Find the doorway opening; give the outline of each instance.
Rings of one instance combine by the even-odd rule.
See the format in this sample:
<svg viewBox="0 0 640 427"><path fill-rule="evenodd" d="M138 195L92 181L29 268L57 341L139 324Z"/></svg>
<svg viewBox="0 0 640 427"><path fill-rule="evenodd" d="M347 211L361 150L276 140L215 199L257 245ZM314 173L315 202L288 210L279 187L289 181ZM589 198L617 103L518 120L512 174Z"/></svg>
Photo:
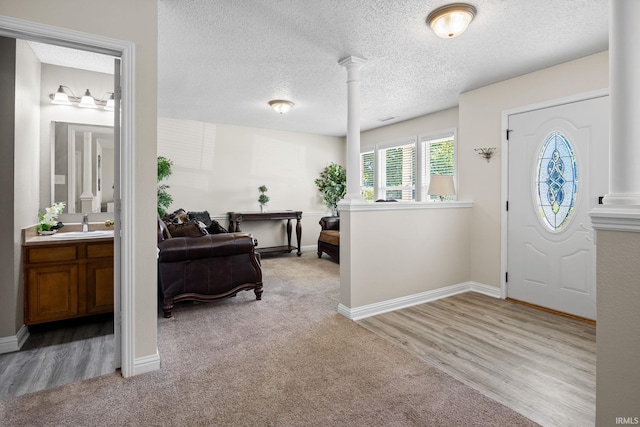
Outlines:
<svg viewBox="0 0 640 427"><path fill-rule="evenodd" d="M107 206L114 206L115 168L113 127L114 123L114 110L80 108L76 105L54 105L49 98L60 87L90 87L94 93L114 94L115 57L44 43L14 39L20 72L39 76L38 86L29 90L31 101L30 108L37 108L36 118L28 123L20 122L16 126L35 126L32 136L39 134L39 180L32 183L39 188L38 212L42 212L47 207L63 201L66 205L65 213L56 218L64 224L80 222L79 215L90 215L93 228L105 219L114 222L114 211L107 213ZM55 304L49 309L47 305L55 300L55 295L47 295L48 302L43 300L41 308L46 309L54 322L24 314L29 336L19 351L0 355L0 362L3 366L0 398L7 398L93 377L115 372L121 358L116 356L113 301L101 307L91 306L87 316L75 318L73 313L61 312L55 314ZM115 294L115 281L104 275L114 276L114 255L112 250L109 265L93 265L87 272L86 281L101 280L96 286L105 287L105 279L111 283L110 300ZM72 288L72 283L52 283L62 294ZM68 197L77 187L82 191L83 201L81 206L79 193L72 202ZM33 294L26 291L26 274L23 280L25 307ZM50 274L47 278L65 282L67 276ZM80 294L73 302L81 307L83 302ZM96 295L87 287L86 300ZM42 269L32 277L45 277ZM14 168L21 168L20 164L14 158ZM20 94L25 95L23 84L21 80ZM109 180L108 190L104 186L105 177ZM110 310L111 314L94 314ZM25 149L16 144L15 150Z"/></svg>

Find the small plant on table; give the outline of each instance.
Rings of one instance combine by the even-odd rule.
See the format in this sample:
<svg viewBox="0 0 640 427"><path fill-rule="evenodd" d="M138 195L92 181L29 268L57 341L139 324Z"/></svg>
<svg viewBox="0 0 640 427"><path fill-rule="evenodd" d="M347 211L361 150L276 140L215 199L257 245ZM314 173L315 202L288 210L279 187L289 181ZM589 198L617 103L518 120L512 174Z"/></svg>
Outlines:
<svg viewBox="0 0 640 427"><path fill-rule="evenodd" d="M258 189L260 193L258 200L260 204L261 213L262 212L266 211L266 204L270 201L269 197L265 194L268 190L268 189L265 185L261 185Z"/></svg>

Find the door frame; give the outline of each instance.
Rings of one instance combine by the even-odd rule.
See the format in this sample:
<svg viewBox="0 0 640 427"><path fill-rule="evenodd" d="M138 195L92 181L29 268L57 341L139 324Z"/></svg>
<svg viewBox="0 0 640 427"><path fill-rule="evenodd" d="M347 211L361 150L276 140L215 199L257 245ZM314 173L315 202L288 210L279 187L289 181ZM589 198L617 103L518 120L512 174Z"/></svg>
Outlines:
<svg viewBox="0 0 640 427"><path fill-rule="evenodd" d="M501 248L500 271L500 299L507 299L507 283L506 279L508 256L508 215L506 207L508 199L509 171L509 151L507 135L508 130L509 116L578 102L608 96L609 94L609 88L581 93L569 96L527 105L503 111L501 115L501 206Z"/></svg>
<svg viewBox="0 0 640 427"><path fill-rule="evenodd" d="M122 92L120 108L121 120L120 126L121 140L121 152L120 159L113 159L120 162L121 177L120 188L120 198L114 197L116 215L120 211L121 239L115 239L113 243L119 242L120 259L115 261L120 263L120 313L114 312L114 328L119 322L121 333L121 354L115 356L116 362L120 356L122 376L127 377L134 375L135 363L133 340L134 336L133 295L133 270L131 260L133 256L133 222L135 207L135 201L133 197L133 166L135 140L134 136L134 119L135 93L134 83L135 45L130 42L25 20L0 15L0 35L8 37L58 45L115 56L121 58L121 88ZM115 295L118 295L117 283L115 283ZM118 248L113 249L118 253Z"/></svg>

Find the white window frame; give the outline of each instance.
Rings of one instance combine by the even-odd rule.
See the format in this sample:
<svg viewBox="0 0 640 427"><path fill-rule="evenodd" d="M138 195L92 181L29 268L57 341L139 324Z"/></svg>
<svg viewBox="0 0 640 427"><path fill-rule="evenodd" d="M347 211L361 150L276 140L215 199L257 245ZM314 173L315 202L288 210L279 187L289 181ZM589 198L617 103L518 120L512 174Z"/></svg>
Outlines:
<svg viewBox="0 0 640 427"><path fill-rule="evenodd" d="M452 138L454 147L454 170L453 174L454 186L456 190L456 194L453 199L457 201L457 176L458 165L457 146L457 128L452 128L444 130L428 133L418 135L417 153L417 157L416 198L420 201L431 201L427 192L429 184L429 177L430 165L422 162L420 159L427 158L424 154L425 143L428 143L445 138Z"/></svg>
<svg viewBox="0 0 640 427"><path fill-rule="evenodd" d="M375 156L376 161L375 165L374 174L376 178L376 187L374 190L374 200L382 199L387 200L386 193L388 190L384 184L386 176L386 168L384 167L386 163L383 157L384 150L407 145L414 145L414 149L416 153L416 163L417 161L417 137L412 136L377 145ZM417 176L416 178L416 184L413 188L413 192L417 195ZM416 166L416 174L419 172Z"/></svg>
<svg viewBox="0 0 640 427"><path fill-rule="evenodd" d="M360 175L360 182L362 183L363 176L362 165L362 155L370 152L374 152L374 201L380 199L386 199L386 194L383 189L384 177L384 162L382 158L383 150L413 143L415 145L416 159L416 169L415 198L415 202L428 202L432 200L427 193L429 182L429 174L424 172L431 170L429 164L424 164L421 160L426 157L424 155L425 143L438 140L445 138L452 138L454 145L454 172L453 176L456 193L453 200L457 200L458 162L457 148L458 144L457 135L457 128L450 128L433 132L425 133L414 136L402 138L372 146L361 147L360 153L361 157L360 162L361 166ZM360 189L362 195L364 188L361 184Z"/></svg>

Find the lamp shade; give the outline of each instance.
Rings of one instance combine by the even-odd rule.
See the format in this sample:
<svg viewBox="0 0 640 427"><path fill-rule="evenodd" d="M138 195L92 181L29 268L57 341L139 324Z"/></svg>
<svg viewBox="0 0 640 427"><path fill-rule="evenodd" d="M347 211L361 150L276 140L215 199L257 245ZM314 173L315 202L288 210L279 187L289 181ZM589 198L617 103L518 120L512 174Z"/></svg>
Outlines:
<svg viewBox="0 0 640 427"><path fill-rule="evenodd" d="M463 33L474 18L477 12L475 8L469 4L459 3L446 5L435 10L430 13L427 18L427 22L437 36L444 38L451 38L456 37Z"/></svg>
<svg viewBox="0 0 640 427"><path fill-rule="evenodd" d="M112 111L115 109L115 104L114 93L111 93L111 94L104 107L105 110Z"/></svg>
<svg viewBox="0 0 640 427"><path fill-rule="evenodd" d="M455 195L455 189L452 175L433 175L433 173L430 177L430 181L428 191L427 191L429 195L445 196L450 195Z"/></svg>
<svg viewBox="0 0 640 427"><path fill-rule="evenodd" d="M81 99L79 104L78 105L79 107L88 108L97 108L97 106L95 100L91 95L89 89L87 89Z"/></svg>
<svg viewBox="0 0 640 427"><path fill-rule="evenodd" d="M63 86L61 84L58 89L54 95L53 96L52 102L53 104L66 105L71 105L71 103L68 96L64 90Z"/></svg>

